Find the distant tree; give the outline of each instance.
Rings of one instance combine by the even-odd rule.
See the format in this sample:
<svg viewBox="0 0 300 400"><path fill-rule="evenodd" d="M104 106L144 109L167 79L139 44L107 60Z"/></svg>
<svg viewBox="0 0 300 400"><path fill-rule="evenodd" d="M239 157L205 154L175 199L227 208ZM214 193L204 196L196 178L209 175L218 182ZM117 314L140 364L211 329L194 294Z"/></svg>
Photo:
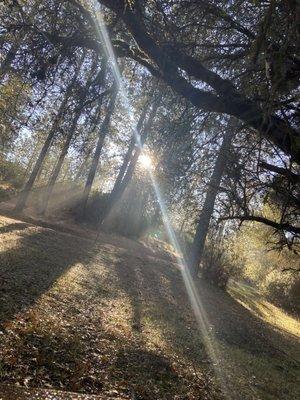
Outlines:
<svg viewBox="0 0 300 400"><path fill-rule="evenodd" d="M66 106L70 97L76 81L77 73L75 73L70 83L67 88L57 113L53 120L51 128L44 143L37 160L32 171L28 180L18 198L15 208L15 212L21 212L24 208L31 190L44 161L45 158L53 140L54 136L57 132L59 128L60 123L65 111Z"/></svg>
<svg viewBox="0 0 300 400"><path fill-rule="evenodd" d="M88 199L93 183L98 165L100 157L104 143L106 137L109 132L109 127L111 118L113 114L115 107L117 95L118 91L116 87L115 87L112 92L110 101L107 107L106 113L102 123L98 129L98 139L87 178L80 206L81 210L80 211L82 217L84 217L85 212Z"/></svg>
<svg viewBox="0 0 300 400"><path fill-rule="evenodd" d="M218 154L214 166L212 174L209 180L204 202L197 224L196 230L191 249L190 265L191 271L194 276L196 275L201 261L210 222L214 209L216 197L219 191L221 182L224 172L226 169L226 164L230 159L230 150L231 142L236 132L236 122L231 119L226 128L223 137L222 143L218 151Z"/></svg>

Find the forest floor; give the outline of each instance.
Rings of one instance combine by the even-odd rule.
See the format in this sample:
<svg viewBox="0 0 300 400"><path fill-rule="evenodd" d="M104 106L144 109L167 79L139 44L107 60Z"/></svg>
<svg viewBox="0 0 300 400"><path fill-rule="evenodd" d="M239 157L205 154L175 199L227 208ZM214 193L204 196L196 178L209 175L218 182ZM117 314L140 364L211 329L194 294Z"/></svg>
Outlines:
<svg viewBox="0 0 300 400"><path fill-rule="evenodd" d="M160 247L108 234L101 234L97 243L84 230L53 229L2 216L0 222L0 397L2 385L18 385L27 388L51 388L81 393L99 394L105 399L178 399L234 399L300 399L298 380L300 360L298 356L300 327L299 321L263 299L255 290L232 281L227 293L198 281L197 287L205 314L201 333L199 332L181 276L180 270L173 255Z"/></svg>

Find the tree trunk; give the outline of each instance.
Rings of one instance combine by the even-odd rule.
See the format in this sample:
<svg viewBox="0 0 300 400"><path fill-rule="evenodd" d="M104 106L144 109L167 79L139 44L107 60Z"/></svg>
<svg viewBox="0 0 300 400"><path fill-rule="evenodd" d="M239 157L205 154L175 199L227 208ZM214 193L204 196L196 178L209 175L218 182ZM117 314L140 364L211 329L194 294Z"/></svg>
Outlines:
<svg viewBox="0 0 300 400"><path fill-rule="evenodd" d="M38 174L40 170L46 155L51 144L53 138L56 131L58 121L56 121L53 125L45 141L38 158L33 169L29 178L24 188L20 194L16 205L15 210L17 212L22 212L25 206L28 199L29 194L32 189L33 185Z"/></svg>
<svg viewBox="0 0 300 400"><path fill-rule="evenodd" d="M99 83L104 87L105 79L106 81L107 65L107 61L106 57L103 57L101 63L101 69L97 76L95 80ZM74 182L78 182L77 181L81 176L92 152L92 148L93 147L89 148L85 156L83 161L80 166L74 178ZM99 120L100 122L102 104L103 100L103 96L101 96L98 100L98 104L97 109L95 115L95 119L92 126L91 130L91 133L96 129L98 128Z"/></svg>
<svg viewBox="0 0 300 400"><path fill-rule="evenodd" d="M115 183L114 187L110 194L106 207L99 219L99 227L108 216L114 206L121 197L130 181L133 175L135 168L137 162L142 149L143 144L144 144L149 132L151 129L156 112L159 106L160 98L155 101L153 106L140 138L140 146L136 148L136 149L130 161L128 160L125 165L128 166L126 173L124 174L126 168L124 168L123 177L119 180L118 184ZM144 109L139 120L137 127L137 133L139 134L138 128L142 128L142 121L145 117L146 113L145 109ZM123 167L124 161L121 167Z"/></svg>
<svg viewBox="0 0 300 400"><path fill-rule="evenodd" d="M203 253L206 238L212 214L213 214L214 206L216 198L224 171L232 139L235 132L235 127L231 120L229 122L215 163L213 172L211 176L204 203L202 210L200 214L191 250L190 265L191 275L196 276Z"/></svg>
<svg viewBox="0 0 300 400"><path fill-rule="evenodd" d="M79 98L79 100L72 123L65 142L60 155L57 163L54 169L50 178L47 186L45 195L41 210L41 214L45 214L49 201L51 195L55 184L58 177L66 155L68 151L72 138L76 129L77 123L82 111L88 92L88 90L92 83L93 79L93 75L95 68L96 63L93 63L88 80L86 86L85 94ZM104 82L106 70L106 59L102 59L102 66L100 72L96 78L102 83ZM95 125L96 126L98 122L98 118L96 118ZM100 101L99 110L101 109L101 105L102 101Z"/></svg>
<svg viewBox="0 0 300 400"><path fill-rule="evenodd" d="M24 182L27 179L32 167L34 161L37 155L39 147L39 143L37 143L32 152L27 164L24 174L23 179L24 177Z"/></svg>
<svg viewBox="0 0 300 400"><path fill-rule="evenodd" d="M62 117L74 84L76 79L76 73L67 89L65 96L60 106L49 133L40 152L39 156L32 171L28 180L20 194L17 203L15 207L15 212L22 212L25 206L28 199L29 194L40 171L55 134L57 131Z"/></svg>
<svg viewBox="0 0 300 400"><path fill-rule="evenodd" d="M2 79L5 75L9 69L11 64L13 61L16 55L17 51L19 47L19 41L16 41L18 42L14 43L8 52L4 60L1 65L0 70L0 79Z"/></svg>
<svg viewBox="0 0 300 400"><path fill-rule="evenodd" d="M112 190L112 193L117 191L123 179L131 159L132 159L132 154L135 147L136 140L135 138L135 134L134 134L131 139L126 153L124 157L123 162L121 166L117 177ZM149 104L148 102L143 109L143 110L139 118L136 129L137 132L140 133L145 119Z"/></svg>
<svg viewBox="0 0 300 400"><path fill-rule="evenodd" d="M94 155L92 161L87 179L84 190L80 206L81 210L80 211L80 216L84 217L86 210L87 203L88 199L92 186L95 176L103 146L105 138L109 130L110 121L114 110L117 94L117 90L114 90L111 99L109 103L107 112L99 130L98 139Z"/></svg>
<svg viewBox="0 0 300 400"><path fill-rule="evenodd" d="M89 149L86 154L84 158L84 159L79 167L77 172L73 180L74 183L77 183L80 178L81 178L88 163L88 161L90 157L92 151Z"/></svg>
<svg viewBox="0 0 300 400"><path fill-rule="evenodd" d="M46 212L51 195L55 184L60 172L66 155L67 155L71 141L75 131L80 114L80 111L77 111L75 115L71 126L69 132L67 136L61 152L57 163L53 170L47 186L46 190L41 209L41 211L40 211L42 215Z"/></svg>

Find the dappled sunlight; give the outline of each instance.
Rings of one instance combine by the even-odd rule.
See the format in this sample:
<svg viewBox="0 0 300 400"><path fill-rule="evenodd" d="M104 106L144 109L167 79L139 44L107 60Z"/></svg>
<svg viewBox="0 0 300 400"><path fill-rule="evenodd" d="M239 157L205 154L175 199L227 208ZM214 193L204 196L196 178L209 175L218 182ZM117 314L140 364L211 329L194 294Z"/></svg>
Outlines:
<svg viewBox="0 0 300 400"><path fill-rule="evenodd" d="M249 312L221 291L204 286L197 288L202 295L203 307L209 316L203 323L201 337L188 301L188 295L178 269L163 258L149 256L150 250L130 240L120 240L120 248L116 238L103 236L104 241L93 246L94 242L42 228L36 228L39 232L30 240L31 252L23 253L24 243L21 243L21 250L13 255L17 266L25 265L19 276L21 288L26 287L26 291L17 291L12 278L6 290L14 309L6 312L5 329L0 349L3 350L5 366L14 367L13 381L22 383L25 376L31 375L28 386L45 385L72 390L76 390L79 381L87 393L99 392L100 388L107 395L112 388L116 388L125 395L131 385L140 393L151 395L144 383L151 379L151 390L157 390L158 398L163 398L163 393L186 396L188 392L196 396L200 388L213 395L216 399L220 398L214 376L220 360L222 369L226 369L226 376L233 388L230 394L233 399L234 390L243 390L251 395L258 379L250 378L261 364L261 384L268 381L266 375L276 376L278 366L285 368L286 363L274 355L270 361L271 369L267 375L264 371L265 361L259 358L264 353L266 342L259 343L256 325L244 338L236 331L239 326L245 333L244 318L249 321ZM48 252L51 259L51 266L48 265ZM56 379L56 374L60 374L60 384ZM252 345L251 340L256 344L257 353ZM251 387L247 388L248 381L252 379ZM292 370L287 379L292 380ZM215 351L212 358L211 345ZM15 274L15 269L8 274ZM154 375L157 380L152 382Z"/></svg>
<svg viewBox="0 0 300 400"><path fill-rule="evenodd" d="M83 241L76 237L72 237L72 241L68 244L63 242L61 233L35 226L24 224L26 229L22 231L22 236L16 238L13 230L4 234L4 240L1 241L1 282L4 289L1 294L3 305L1 308L0 320L9 320L12 316L21 311L27 309L56 284L60 277L67 275L68 270L74 265L74 260L78 261L84 256L79 250L78 243ZM10 220L5 218L5 221Z"/></svg>
<svg viewBox="0 0 300 400"><path fill-rule="evenodd" d="M201 336L206 348L206 350L210 358L222 391L225 397L229 399L236 395L233 394L235 390L232 381L230 383L230 376L228 376L228 371L226 367L226 361L223 356L216 340L205 310L197 287L190 273L189 268L184 259L183 254L169 219L164 200L159 187L152 172L150 170L149 172L151 179L161 210L164 224L170 241L177 253L177 261L179 265L184 284L196 319Z"/></svg>
<svg viewBox="0 0 300 400"><path fill-rule="evenodd" d="M4 358L5 365L16 366L14 370L14 379L17 383L24 376L26 364L29 386L49 385L53 388L76 390L78 383L88 393L98 392L100 387L108 395L111 388L116 388L125 395L129 385L133 385L140 393L144 392L143 382L156 376L160 379L153 383L153 389L160 393L186 393L185 381L178 374L186 376L190 382L190 390L197 392L197 381L194 377L191 367L184 367L186 361L181 356L181 351L175 356L172 346L173 327L178 326L175 313L165 306L169 303L163 297L164 280L160 282L158 292L152 293L153 301L147 304L144 297L151 292L147 272L152 273L150 265L139 267L140 259L131 255L129 241L127 252L123 249L119 249L123 262L119 258L114 246L97 246L97 251L90 252L84 242L76 246L76 254L81 254L81 260L69 264L44 292L32 299L33 301L27 309L14 315L13 319L5 325L7 331L1 345L5 349ZM70 248L78 239L65 235L65 246ZM51 268L57 269L63 253L62 248L55 262ZM166 326L163 322L166 313L170 315ZM184 340L179 340L178 349L183 349ZM56 372L60 374L60 379L56 384ZM43 243L39 241L39 250L43 249ZM123 378L127 373L126 386ZM162 310L157 305L161 302ZM48 242L48 247L54 244ZM204 380L199 370L199 376Z"/></svg>
<svg viewBox="0 0 300 400"><path fill-rule="evenodd" d="M300 261L298 249L300 245L299 206L300 183L297 120L297 91L300 75L293 40L297 32L298 2L195 1L94 0L50 1L5 1L0 7L1 24L0 35L0 116L0 322L0 400L23 397L64 398L91 398L133 400L293 400L299 397L298 387L300 326L298 301Z"/></svg>
<svg viewBox="0 0 300 400"><path fill-rule="evenodd" d="M129 298L121 294L119 296L114 298L105 300L105 303L103 304L101 314L103 315L102 320L103 329L107 332L117 337L122 338L127 341L132 339L132 335L134 334L134 311L133 307L130 302Z"/></svg>
<svg viewBox="0 0 300 400"><path fill-rule="evenodd" d="M30 234L34 234L37 230L36 228L27 224L23 222L17 222L13 219L5 217L1 217L0 234L0 253L5 251L8 249L12 249L14 246L17 247L20 240L25 236L29 236Z"/></svg>
<svg viewBox="0 0 300 400"><path fill-rule="evenodd" d="M200 332L213 366L222 391L225 397L229 399L233 397L233 386L229 389L228 385L230 384L227 374L226 366L219 349L209 322L196 286L190 274L188 266L183 260L182 252L171 224L162 194L155 176L152 170L150 160L148 160L145 164L162 214L163 222L171 243L177 254L177 261L181 268L182 277L188 294L189 299L197 321ZM120 96L126 113L128 117L128 122L135 137L136 145L142 150L142 145L140 135L134 124L134 111L132 105L130 104L129 97L123 84L121 74L116 60L111 42L98 4L92 0L90 1L85 1L94 18L98 29L98 33L107 55L110 61L113 73L116 81L119 87Z"/></svg>
<svg viewBox="0 0 300 400"><path fill-rule="evenodd" d="M285 312L280 308L269 302L256 290L246 285L232 282L228 290L232 297L241 304L248 310L256 316L271 325L275 328L299 338L300 336L300 320L292 316Z"/></svg>

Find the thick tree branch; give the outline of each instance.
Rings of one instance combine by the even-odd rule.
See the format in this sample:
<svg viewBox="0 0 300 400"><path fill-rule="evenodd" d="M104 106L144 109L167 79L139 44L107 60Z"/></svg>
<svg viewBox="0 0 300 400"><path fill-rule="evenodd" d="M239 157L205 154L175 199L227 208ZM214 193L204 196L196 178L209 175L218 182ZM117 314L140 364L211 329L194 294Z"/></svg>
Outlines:
<svg viewBox="0 0 300 400"><path fill-rule="evenodd" d="M217 5L211 4L207 1L202 1L203 6L207 7L208 10L211 14L215 15L221 19L222 19L230 25L230 27L241 33L245 35L250 39L255 39L255 34L253 33L247 28L243 26L232 18L231 16L219 7Z"/></svg>
<svg viewBox="0 0 300 400"><path fill-rule="evenodd" d="M260 132L266 138L271 141L286 154L291 155L296 162L300 163L300 133L290 128L285 121L276 116L265 117L264 112L257 105L236 92L233 85L213 72L206 69L200 62L189 56L184 56L179 53L175 60L174 50L167 51L162 47L151 37L143 23L141 17L137 16L132 8L126 6L125 0L97 0L101 3L109 8L116 13L119 18L122 19L139 47L158 67L165 82L176 92L186 98L194 105L206 111L210 111L228 114L234 116ZM179 74L179 69L184 65L185 70L194 76L213 87L221 95L219 96L206 92L195 87L187 80Z"/></svg>
<svg viewBox="0 0 300 400"><path fill-rule="evenodd" d="M153 76L162 78L173 90L187 99L195 106L204 110L232 115L254 128L284 152L292 157L296 162L300 164L300 134L289 127L285 121L276 116L265 117L263 111L254 103L240 95L231 82L222 78L217 74L203 66L201 62L190 56L181 53L170 47L161 47L153 40L140 20L135 15L130 8L126 8L123 0L98 0L113 10L124 21L141 50L137 49L133 50L129 45L121 41L115 41L114 46L117 56L130 57L146 67ZM68 37L63 37L55 34L43 32L44 36L48 37L51 42L68 46L75 46L86 47L102 54L102 45L99 41L78 34ZM197 88L179 74L178 68L184 69L190 75L210 85L219 95L214 94Z"/></svg>
<svg viewBox="0 0 300 400"><path fill-rule="evenodd" d="M218 220L220 221L229 220L240 220L241 222L246 221L254 221L259 222L272 227L278 230L283 230L296 234L300 234L300 227L294 226L287 223L278 223L276 222L260 216L248 215L233 215L235 216L222 217Z"/></svg>
<svg viewBox="0 0 300 400"><path fill-rule="evenodd" d="M300 183L300 175L296 174L291 171L284 168L273 165L263 161L259 163L260 167L261 167L266 170L285 176L290 180L295 183Z"/></svg>

